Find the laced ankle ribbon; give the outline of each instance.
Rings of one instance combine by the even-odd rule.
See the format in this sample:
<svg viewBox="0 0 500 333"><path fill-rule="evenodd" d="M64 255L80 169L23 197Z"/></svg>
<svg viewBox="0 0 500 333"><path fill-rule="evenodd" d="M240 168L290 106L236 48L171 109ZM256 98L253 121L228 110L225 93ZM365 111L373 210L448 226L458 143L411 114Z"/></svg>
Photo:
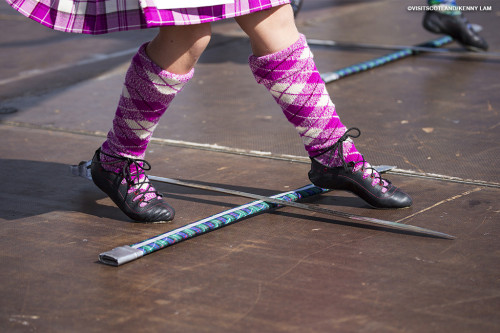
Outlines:
<svg viewBox="0 0 500 333"><path fill-rule="evenodd" d="M100 153L115 160L113 161L98 161L102 165L115 165L119 163L125 162L125 164L119 173L130 187L129 193L133 192L135 196L134 201L138 200L142 203L147 204L151 199L162 196L151 184L145 172L151 170L151 166L150 163L143 159L135 159L127 157L111 155L103 152L100 149ZM131 169L135 170L135 173L131 172Z"/></svg>
<svg viewBox="0 0 500 333"><path fill-rule="evenodd" d="M344 158L344 149L343 144L347 139L352 138L357 138L361 135L361 131L355 127L351 127L341 136L335 144L330 147L311 157L314 158L325 154L331 151L331 157L334 158L335 156L335 152L339 152L337 154L341 160L343 168L347 171L349 167L352 167L355 172L356 170L356 165L361 164L360 170L365 174L365 170L369 172L372 179L378 178L378 184L382 186L387 187L390 183L390 181L382 178L376 170L365 160L362 154L362 160L354 162L354 161L347 163ZM358 133L354 134L348 133L352 131L356 131Z"/></svg>

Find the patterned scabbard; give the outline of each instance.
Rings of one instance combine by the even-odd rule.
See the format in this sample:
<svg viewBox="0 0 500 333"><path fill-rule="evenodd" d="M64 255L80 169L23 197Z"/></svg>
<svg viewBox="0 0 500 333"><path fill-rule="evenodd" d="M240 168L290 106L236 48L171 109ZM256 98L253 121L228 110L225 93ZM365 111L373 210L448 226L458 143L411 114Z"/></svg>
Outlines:
<svg viewBox="0 0 500 333"><path fill-rule="evenodd" d="M325 83L329 83L338 80L343 77L364 71L377 67L381 66L390 62L410 56L419 52L411 49L403 49L380 57L356 64L334 71L320 74L322 78ZM416 46L423 47L434 47L436 48L453 41L452 37L445 36L438 39L429 41L425 43Z"/></svg>
<svg viewBox="0 0 500 333"><path fill-rule="evenodd" d="M132 245L121 246L109 251L100 254L99 259L102 263L114 266L118 266L139 258L145 255L180 242L220 228L256 214L275 208L280 207L280 205L258 200L222 212L148 239ZM295 190L281 193L271 197L287 201L296 201L304 198L327 192L330 190L320 188L311 184Z"/></svg>

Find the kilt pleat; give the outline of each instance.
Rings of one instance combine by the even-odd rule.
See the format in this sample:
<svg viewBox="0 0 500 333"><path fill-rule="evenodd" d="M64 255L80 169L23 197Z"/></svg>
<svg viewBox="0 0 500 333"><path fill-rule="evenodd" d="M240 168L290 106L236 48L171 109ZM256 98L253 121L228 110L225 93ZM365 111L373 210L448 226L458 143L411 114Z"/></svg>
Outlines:
<svg viewBox="0 0 500 333"><path fill-rule="evenodd" d="M168 9L159 9L157 5L162 0L6 0L10 6L25 16L49 28L60 31L84 34L104 34L119 31L133 30L172 25L187 25L205 23L236 17L263 10L290 2L290 0L235 0L233 4L219 5L203 7Z"/></svg>

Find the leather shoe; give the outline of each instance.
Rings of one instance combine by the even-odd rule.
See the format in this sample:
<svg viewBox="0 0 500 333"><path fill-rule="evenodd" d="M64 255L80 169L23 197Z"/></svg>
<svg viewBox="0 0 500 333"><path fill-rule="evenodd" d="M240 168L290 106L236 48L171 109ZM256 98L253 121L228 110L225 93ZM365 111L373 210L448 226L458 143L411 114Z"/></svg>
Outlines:
<svg viewBox="0 0 500 333"><path fill-rule="evenodd" d="M477 34L463 15L450 15L441 13L437 11L427 11L424 16L423 21L423 25L425 29L431 32L441 34L445 34L450 36L469 50L474 51L485 51L488 49L488 45L484 38Z"/></svg>
<svg viewBox="0 0 500 333"><path fill-rule="evenodd" d="M412 199L405 193L393 185L390 181L381 178L379 174L364 160L356 163L350 162L345 166L335 167L328 167L321 164L314 159L312 159L311 169L308 175L312 183L318 187L335 190L343 190L351 192L357 195L375 208L404 208L412 205ZM362 163L361 167L356 167L357 163Z"/></svg>
<svg viewBox="0 0 500 333"><path fill-rule="evenodd" d="M93 181L103 192L107 194L120 209L129 217L133 220L139 222L159 223L169 221L174 218L175 212L173 208L167 203L163 199L162 195L153 188L143 170L150 170L150 166L148 162L144 160L134 159L109 155L102 152L100 148L95 153L90 168ZM114 164L101 161L101 154L111 157L119 162L126 162L121 174L112 171L108 171L103 168L102 164ZM130 172L131 169L136 170L135 174Z"/></svg>

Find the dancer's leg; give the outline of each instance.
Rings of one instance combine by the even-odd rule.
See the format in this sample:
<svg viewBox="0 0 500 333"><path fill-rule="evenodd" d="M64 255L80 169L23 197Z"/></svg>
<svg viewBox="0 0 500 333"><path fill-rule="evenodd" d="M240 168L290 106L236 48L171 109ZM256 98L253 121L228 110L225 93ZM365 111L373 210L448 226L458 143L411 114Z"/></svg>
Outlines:
<svg viewBox="0 0 500 333"><path fill-rule="evenodd" d="M185 74L191 71L209 43L211 36L211 25L208 23L198 25L176 26L160 27L158 35L149 43L146 51L151 60L164 70L177 74Z"/></svg>
<svg viewBox="0 0 500 333"><path fill-rule="evenodd" d="M287 118L295 127L303 140L306 149L310 156L314 156L333 146L346 131L346 127L341 122L313 60L313 56L304 38L298 32L293 19L291 7L287 5L278 8L249 15L238 18L238 22L250 37L253 54L250 58L250 65L258 83L265 85L282 108ZM335 158L332 152L316 157L320 162L328 166L337 166L342 165L341 159ZM353 144L343 150L346 155L357 154ZM359 160L360 156L347 156L347 161L354 160Z"/></svg>
<svg viewBox="0 0 500 333"><path fill-rule="evenodd" d="M126 76L122 94L113 121L113 125L106 140L96 154L92 171L94 182L130 217L135 220L150 222L173 219L173 209L164 202L160 194L150 185L144 172L150 166L143 160L147 146L160 119L176 95L193 75L193 67L210 40L210 24L199 25L162 27L153 41L142 46L133 58Z"/></svg>
<svg viewBox="0 0 500 333"><path fill-rule="evenodd" d="M258 83L266 86L282 109L287 118L296 128L303 140L306 149L312 159L311 179L316 185L328 188L349 190L357 194L375 207L386 208L405 207L411 205L411 199L405 194L380 177L369 165L355 147L350 137L357 137L342 124L313 60L313 56L304 37L299 34L295 26L292 8L288 5L237 18L237 22L250 37L253 53L249 60L252 71Z"/></svg>
<svg viewBox="0 0 500 333"><path fill-rule="evenodd" d="M133 59L125 79L123 90L115 116L112 129L108 134L108 138L102 148L103 152L112 155L135 158L143 158L148 143L158 122L175 96L193 75L193 67L208 43L210 38L210 24L202 25L162 27L156 37L150 43L143 45Z"/></svg>

